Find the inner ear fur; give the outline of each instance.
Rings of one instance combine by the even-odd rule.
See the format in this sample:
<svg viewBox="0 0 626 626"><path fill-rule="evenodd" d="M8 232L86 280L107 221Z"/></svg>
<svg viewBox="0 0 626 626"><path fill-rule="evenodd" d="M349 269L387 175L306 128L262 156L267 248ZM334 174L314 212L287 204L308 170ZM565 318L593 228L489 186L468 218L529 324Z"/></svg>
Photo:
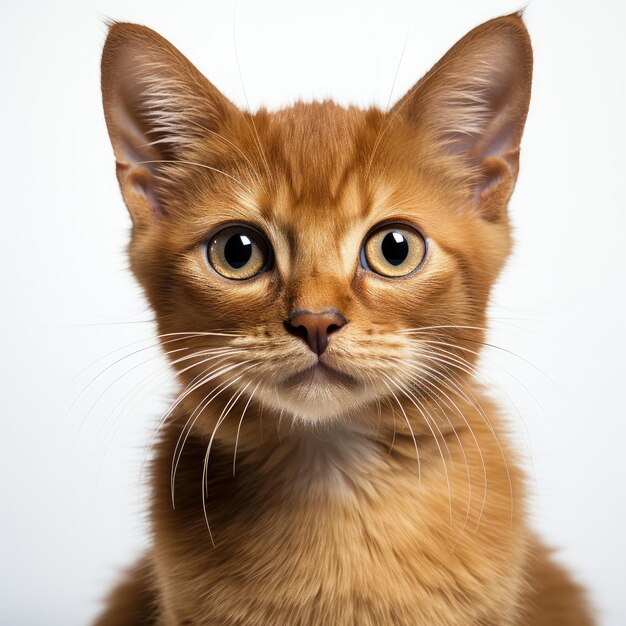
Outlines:
<svg viewBox="0 0 626 626"><path fill-rule="evenodd" d="M183 159L195 143L210 131L216 131L222 121L237 110L178 50L156 32L144 26L127 23L114 23L110 27L103 51L101 66L101 83L105 118L116 160L116 172L125 202L135 225L146 225L157 219L165 210L161 189L168 163Z"/></svg>
<svg viewBox="0 0 626 626"><path fill-rule="evenodd" d="M505 210L517 177L520 145L529 105L532 79L532 49L528 32L519 13L490 20L472 30L453 46L445 55L391 110L390 115L401 116L434 147L439 154L455 158L465 169L470 190L471 202L487 220L497 220Z"/></svg>

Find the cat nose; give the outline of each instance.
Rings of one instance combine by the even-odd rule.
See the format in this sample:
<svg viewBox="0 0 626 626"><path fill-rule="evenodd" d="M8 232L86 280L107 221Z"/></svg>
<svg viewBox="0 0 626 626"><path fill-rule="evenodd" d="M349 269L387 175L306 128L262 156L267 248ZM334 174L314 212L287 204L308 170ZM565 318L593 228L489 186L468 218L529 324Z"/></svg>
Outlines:
<svg viewBox="0 0 626 626"><path fill-rule="evenodd" d="M347 324L347 320L336 310L326 310L319 312L314 312L307 310L297 310L293 312L285 323L286 330L294 335L302 338L307 344L311 350L319 356L326 350L329 342L329 336Z"/></svg>

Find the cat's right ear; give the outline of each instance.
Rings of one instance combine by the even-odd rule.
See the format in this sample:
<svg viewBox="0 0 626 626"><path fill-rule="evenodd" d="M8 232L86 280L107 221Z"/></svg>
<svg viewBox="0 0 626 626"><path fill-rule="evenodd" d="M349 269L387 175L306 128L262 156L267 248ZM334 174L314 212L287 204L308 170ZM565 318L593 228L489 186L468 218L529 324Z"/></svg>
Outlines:
<svg viewBox="0 0 626 626"><path fill-rule="evenodd" d="M105 117L116 160L116 171L121 190L135 226L147 226L168 211L162 191L163 176L168 164L183 160L187 149L209 132L216 131L222 121L237 110L178 50L162 37L147 27L126 23L113 23L110 28L104 47L101 66L101 82Z"/></svg>

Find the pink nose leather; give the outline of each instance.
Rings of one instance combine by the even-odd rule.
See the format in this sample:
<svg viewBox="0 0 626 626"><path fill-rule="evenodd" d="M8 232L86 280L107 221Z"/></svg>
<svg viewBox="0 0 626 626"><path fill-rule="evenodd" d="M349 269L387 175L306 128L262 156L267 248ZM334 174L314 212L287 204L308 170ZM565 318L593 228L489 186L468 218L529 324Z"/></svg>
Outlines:
<svg viewBox="0 0 626 626"><path fill-rule="evenodd" d="M285 325L287 329L291 334L301 337L307 344L311 350L319 356L325 351L329 343L329 336L333 333L337 331L347 323L346 319L338 312L334 310L327 310L319 312L314 312L306 310L296 310L290 316Z"/></svg>

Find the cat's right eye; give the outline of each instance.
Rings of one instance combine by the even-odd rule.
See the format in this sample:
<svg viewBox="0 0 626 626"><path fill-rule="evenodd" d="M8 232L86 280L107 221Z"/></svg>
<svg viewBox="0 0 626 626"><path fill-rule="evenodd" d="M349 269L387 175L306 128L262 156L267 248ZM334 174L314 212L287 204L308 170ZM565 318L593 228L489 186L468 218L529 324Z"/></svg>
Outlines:
<svg viewBox="0 0 626 626"><path fill-rule="evenodd" d="M213 236L207 246L207 257L212 268L223 277L233 280L246 280L254 277L269 268L271 260L270 247L260 233L249 227L236 225L224 228Z"/></svg>

